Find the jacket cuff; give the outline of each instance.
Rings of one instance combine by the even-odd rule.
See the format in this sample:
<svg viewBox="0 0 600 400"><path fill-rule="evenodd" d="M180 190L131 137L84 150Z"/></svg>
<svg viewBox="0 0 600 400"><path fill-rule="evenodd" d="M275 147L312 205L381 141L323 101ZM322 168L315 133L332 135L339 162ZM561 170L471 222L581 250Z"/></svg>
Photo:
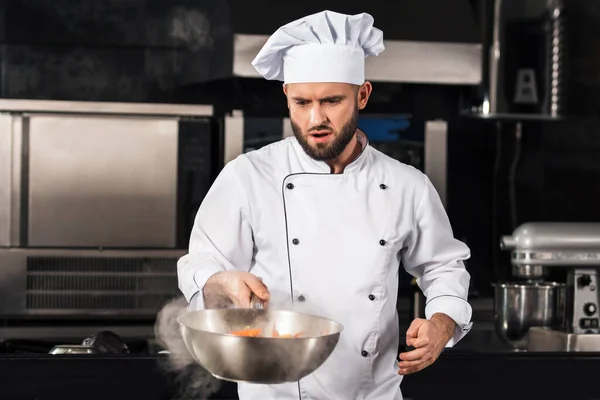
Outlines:
<svg viewBox="0 0 600 400"><path fill-rule="evenodd" d="M442 295L434 298L427 303L425 309L425 314L427 319L431 319L432 316L437 313L441 313L446 315L452 319L456 324L454 334L445 347L453 347L457 343L471 330L473 323L471 321L472 309L469 303L462 298L451 295Z"/></svg>
<svg viewBox="0 0 600 400"><path fill-rule="evenodd" d="M193 294L189 302L188 307L187 306L188 311L197 311L205 309L204 301L204 297L201 291L198 291L194 294Z"/></svg>
<svg viewBox="0 0 600 400"><path fill-rule="evenodd" d="M208 279L216 273L223 271L222 266L204 264L201 268L195 271L190 271L187 273L187 277L180 277L180 289L189 304L191 300L197 293L201 293ZM204 303L202 300L202 307L204 307ZM203 301L203 296L195 296L202 298Z"/></svg>
<svg viewBox="0 0 600 400"><path fill-rule="evenodd" d="M194 273L193 277L193 281L199 290L193 295L190 297L195 297L194 302L194 306L196 310L205 309L203 290L205 286L208 279L215 274L223 271L223 267L215 266L210 267L206 266L200 270ZM187 300L190 302L192 299Z"/></svg>

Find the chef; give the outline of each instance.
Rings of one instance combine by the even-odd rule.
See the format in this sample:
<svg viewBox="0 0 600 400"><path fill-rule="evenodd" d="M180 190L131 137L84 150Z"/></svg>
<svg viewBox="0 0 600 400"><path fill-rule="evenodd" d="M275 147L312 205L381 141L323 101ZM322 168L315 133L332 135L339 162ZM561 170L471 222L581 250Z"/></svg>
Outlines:
<svg viewBox="0 0 600 400"><path fill-rule="evenodd" d="M246 153L227 163L207 194L197 214L188 252L178 263L179 286L193 310L222 306L224 299L239 307L249 307L251 292L268 303L269 307L307 312L336 320L344 326L337 348L321 367L299 382L274 385L238 384L239 399L400 400L402 377L431 365L443 349L455 345L471 328L471 308L467 300L470 277L463 263L471 254L467 246L455 239L442 203L428 177L416 169L391 158L369 146L368 135L357 128L358 113L365 108L373 87L365 78L365 57L379 55L384 49L382 32L373 26L374 20L369 14L346 15L326 10L284 25L271 36L252 63L264 79L282 81L294 136ZM396 307L400 266L414 276L427 299L424 319L413 320L406 334L400 332ZM397 353L402 340L415 349Z"/></svg>

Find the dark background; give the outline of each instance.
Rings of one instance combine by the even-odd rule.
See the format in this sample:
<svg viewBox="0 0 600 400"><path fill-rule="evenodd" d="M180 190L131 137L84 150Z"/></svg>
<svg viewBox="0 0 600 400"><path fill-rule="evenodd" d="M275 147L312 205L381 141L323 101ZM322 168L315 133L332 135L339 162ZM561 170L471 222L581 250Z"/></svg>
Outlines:
<svg viewBox="0 0 600 400"><path fill-rule="evenodd" d="M479 0L332 1L270 2L263 0L86 0L0 0L0 98L110 101L213 103L220 114L236 107L244 109L247 115L286 115L279 84L257 80L232 79L231 74L233 33L270 34L281 25L307 14L327 9L348 13L370 12L387 39L480 43L482 36ZM473 289L490 295L490 282L507 274L506 255L498 252L498 235L510 233L516 224L528 221L600 221L600 72L600 2L592 0L567 0L567 33L568 67L565 108L568 116L564 122L525 121L516 177L516 218L512 218L509 206L508 174L514 151L514 122L504 120L497 129L496 122L462 117L460 111L473 93L472 88L406 84L376 84L370 112L410 113L422 118L444 118L449 121L448 210L456 235L470 245L473 254L468 266L473 278ZM514 15L525 15L528 11L522 0L512 0ZM494 167L497 153L500 157L496 176ZM507 44L511 49L519 44L513 41Z"/></svg>

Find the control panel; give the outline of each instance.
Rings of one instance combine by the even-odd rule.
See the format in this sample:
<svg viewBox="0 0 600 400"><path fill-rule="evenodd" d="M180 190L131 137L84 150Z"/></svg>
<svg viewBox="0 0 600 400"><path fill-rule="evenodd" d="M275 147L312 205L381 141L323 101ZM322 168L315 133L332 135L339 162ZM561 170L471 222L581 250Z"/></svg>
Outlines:
<svg viewBox="0 0 600 400"><path fill-rule="evenodd" d="M574 276L575 280L573 309L573 332L578 333L591 334L600 332L600 316L598 310L599 297L598 299L597 271L593 269L577 269Z"/></svg>

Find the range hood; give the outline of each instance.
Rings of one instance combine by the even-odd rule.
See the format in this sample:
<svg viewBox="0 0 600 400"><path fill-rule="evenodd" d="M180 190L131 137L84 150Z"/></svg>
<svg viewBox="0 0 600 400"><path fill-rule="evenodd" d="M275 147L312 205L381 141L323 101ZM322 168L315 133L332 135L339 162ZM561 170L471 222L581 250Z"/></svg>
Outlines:
<svg viewBox="0 0 600 400"><path fill-rule="evenodd" d="M375 20L375 26L383 31L385 50L379 56L366 58L366 79L375 82L478 86L482 81L481 36L479 32L479 0L405 0L394 2L367 2L336 0L305 0L291 4L261 0L246 1L242 0L229 0L234 37L233 76L244 78L261 78L253 68L251 62L271 34L283 24L316 12L327 10L349 14L368 12Z"/></svg>
<svg viewBox="0 0 600 400"><path fill-rule="evenodd" d="M398 40L386 40L384 43L386 50L376 57L367 57L366 62L366 79L373 82L389 82L431 84L469 85L479 85L482 81L481 43L456 43ZM245 78L262 78L250 63L268 39L269 35L234 34L233 76Z"/></svg>

